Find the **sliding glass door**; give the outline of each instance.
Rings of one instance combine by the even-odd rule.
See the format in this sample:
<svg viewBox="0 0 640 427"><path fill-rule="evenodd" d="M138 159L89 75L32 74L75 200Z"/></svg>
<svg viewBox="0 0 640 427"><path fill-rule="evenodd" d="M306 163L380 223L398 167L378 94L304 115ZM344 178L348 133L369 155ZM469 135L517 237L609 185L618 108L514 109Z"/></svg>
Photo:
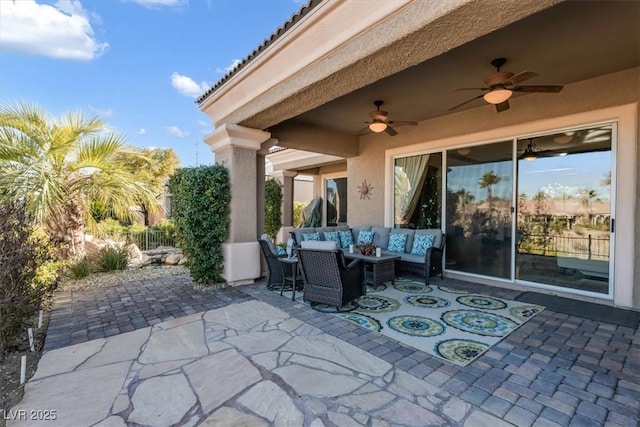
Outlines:
<svg viewBox="0 0 640 427"><path fill-rule="evenodd" d="M612 126L605 126L518 140L518 192L515 279L603 294L609 294L610 237L612 180Z"/></svg>
<svg viewBox="0 0 640 427"><path fill-rule="evenodd" d="M511 242L512 228L513 160L513 141L506 141L447 151L447 195L446 222L447 244L446 252L447 268L463 272L508 279L511 275L512 246Z"/></svg>

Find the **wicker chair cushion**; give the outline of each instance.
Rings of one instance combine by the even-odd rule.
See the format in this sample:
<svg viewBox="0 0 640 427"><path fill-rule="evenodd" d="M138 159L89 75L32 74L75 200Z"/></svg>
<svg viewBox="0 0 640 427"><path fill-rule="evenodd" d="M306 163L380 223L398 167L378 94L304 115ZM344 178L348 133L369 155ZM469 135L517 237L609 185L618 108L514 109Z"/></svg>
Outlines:
<svg viewBox="0 0 640 427"><path fill-rule="evenodd" d="M414 237L413 246L411 251L411 255L420 255L422 256L426 255L427 249L433 246L434 236L430 235L423 234L421 235L415 235Z"/></svg>
<svg viewBox="0 0 640 427"><path fill-rule="evenodd" d="M301 248L305 249L328 250L337 250L338 246L337 242L331 241L314 241L308 240L301 243Z"/></svg>
<svg viewBox="0 0 640 427"><path fill-rule="evenodd" d="M271 253L274 255L278 255L278 252L276 247L271 240L266 234L262 234L261 236L261 240L265 241L267 244Z"/></svg>

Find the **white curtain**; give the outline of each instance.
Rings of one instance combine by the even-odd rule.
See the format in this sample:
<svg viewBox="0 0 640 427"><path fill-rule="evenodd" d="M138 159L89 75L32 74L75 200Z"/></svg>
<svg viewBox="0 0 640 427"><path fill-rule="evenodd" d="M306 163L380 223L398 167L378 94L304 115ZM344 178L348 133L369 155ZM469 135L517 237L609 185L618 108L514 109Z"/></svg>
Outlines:
<svg viewBox="0 0 640 427"><path fill-rule="evenodd" d="M421 192L425 181L429 156L428 154L401 158L395 160L395 175L394 179L395 205L395 222L399 225L406 225L412 216L419 202Z"/></svg>

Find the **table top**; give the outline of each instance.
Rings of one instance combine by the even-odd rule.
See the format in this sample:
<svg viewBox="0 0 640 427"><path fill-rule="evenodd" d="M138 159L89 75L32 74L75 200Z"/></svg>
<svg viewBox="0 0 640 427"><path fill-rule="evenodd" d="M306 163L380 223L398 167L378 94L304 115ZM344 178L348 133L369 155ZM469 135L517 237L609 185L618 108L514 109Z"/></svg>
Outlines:
<svg viewBox="0 0 640 427"><path fill-rule="evenodd" d="M376 263L383 261L398 260L402 258L398 255L393 255L383 254L379 257L374 255L370 256L357 253L350 253L345 250L344 255L345 258L355 259L359 259L363 260L367 262Z"/></svg>
<svg viewBox="0 0 640 427"><path fill-rule="evenodd" d="M280 260L278 261L285 263L289 263L293 264L298 262L298 258L296 257L289 258L287 257L281 257L277 259Z"/></svg>

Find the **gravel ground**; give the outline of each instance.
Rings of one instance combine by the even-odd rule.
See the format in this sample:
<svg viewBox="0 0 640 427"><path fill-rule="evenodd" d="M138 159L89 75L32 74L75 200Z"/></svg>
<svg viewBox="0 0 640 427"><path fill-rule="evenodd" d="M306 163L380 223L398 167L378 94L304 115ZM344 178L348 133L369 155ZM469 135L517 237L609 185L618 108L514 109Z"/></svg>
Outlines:
<svg viewBox="0 0 640 427"><path fill-rule="evenodd" d="M0 427L5 427L6 419L2 415L8 413L9 409L21 400L24 392L24 386L19 384L21 356L27 354L27 371L26 376L27 380L34 374L44 345L49 318L49 311L45 311L43 327L37 330L37 315L31 321L34 331L35 352L30 352L26 332L17 349L6 354L0 355L0 411ZM155 266L100 273L95 273L82 279L61 278L58 285L58 290L79 292L91 289L117 286L135 281L190 274L184 266Z"/></svg>
<svg viewBox="0 0 640 427"><path fill-rule="evenodd" d="M81 291L98 288L111 287L135 281L153 279L164 277L189 274L188 270L183 266L163 266L146 267L116 271L96 273L81 279L63 278L58 285L58 289L62 291Z"/></svg>

